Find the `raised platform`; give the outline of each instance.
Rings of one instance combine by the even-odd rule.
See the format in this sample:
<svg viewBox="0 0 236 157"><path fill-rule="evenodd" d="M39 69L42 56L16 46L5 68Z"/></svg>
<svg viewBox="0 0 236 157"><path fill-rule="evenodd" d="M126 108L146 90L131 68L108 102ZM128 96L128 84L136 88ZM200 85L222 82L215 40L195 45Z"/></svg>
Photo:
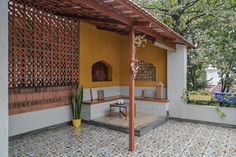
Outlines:
<svg viewBox="0 0 236 157"><path fill-rule="evenodd" d="M164 116L158 116L153 114L141 113L137 113L135 120L135 135L137 136L141 136L149 132L162 124L167 121L167 118ZM94 120L89 121L88 123L94 125L107 128L112 130L128 133L128 131L129 119L125 120L125 118L119 118L119 116L114 116L110 117L108 116L103 116L105 117L101 117Z"/></svg>

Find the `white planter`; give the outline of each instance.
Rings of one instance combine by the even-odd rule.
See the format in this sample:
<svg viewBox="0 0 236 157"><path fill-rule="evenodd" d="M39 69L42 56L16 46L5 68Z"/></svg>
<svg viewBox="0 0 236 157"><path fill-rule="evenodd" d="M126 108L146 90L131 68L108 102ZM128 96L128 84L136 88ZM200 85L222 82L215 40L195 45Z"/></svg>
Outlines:
<svg viewBox="0 0 236 157"><path fill-rule="evenodd" d="M220 107L220 108L226 115L226 117L222 118L221 118L220 114L216 111L216 107L214 106L197 105L189 104L185 104L184 107L183 118L186 119L196 120L210 122L217 123L221 123L233 125L236 125L236 108Z"/></svg>

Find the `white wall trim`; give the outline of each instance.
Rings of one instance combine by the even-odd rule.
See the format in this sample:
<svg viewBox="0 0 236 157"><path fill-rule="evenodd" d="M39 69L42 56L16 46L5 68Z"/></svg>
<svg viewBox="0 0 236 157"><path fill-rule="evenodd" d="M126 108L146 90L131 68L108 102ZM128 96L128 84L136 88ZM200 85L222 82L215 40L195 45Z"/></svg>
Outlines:
<svg viewBox="0 0 236 157"><path fill-rule="evenodd" d="M0 156L3 157L7 157L8 155L8 0L0 0L0 49Z"/></svg>

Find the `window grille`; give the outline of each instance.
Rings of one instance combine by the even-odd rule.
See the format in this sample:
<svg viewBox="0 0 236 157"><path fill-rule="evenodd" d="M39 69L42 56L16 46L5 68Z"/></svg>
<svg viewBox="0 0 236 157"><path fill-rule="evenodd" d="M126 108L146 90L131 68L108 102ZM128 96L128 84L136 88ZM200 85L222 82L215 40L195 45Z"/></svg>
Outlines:
<svg viewBox="0 0 236 157"><path fill-rule="evenodd" d="M156 66L154 64L148 63L144 61L139 61L138 63L139 69L136 77L136 81L145 82L152 82L156 81Z"/></svg>
<svg viewBox="0 0 236 157"><path fill-rule="evenodd" d="M112 79L112 71L111 66L107 63L103 61L99 61L99 62L94 63L92 67L92 82L105 81L111 81Z"/></svg>

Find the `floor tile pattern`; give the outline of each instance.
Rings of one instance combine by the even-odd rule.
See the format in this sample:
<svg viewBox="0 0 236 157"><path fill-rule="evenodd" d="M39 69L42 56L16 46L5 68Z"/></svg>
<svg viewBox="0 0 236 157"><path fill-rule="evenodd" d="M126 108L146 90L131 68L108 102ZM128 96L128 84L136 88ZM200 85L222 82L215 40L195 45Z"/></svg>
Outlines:
<svg viewBox="0 0 236 157"><path fill-rule="evenodd" d="M9 156L12 157L83 157L108 157L112 156L117 157L154 157L158 156L163 157L236 157L236 129L219 127L197 123L181 122L170 120L142 137L136 137L136 148L134 152L129 152L127 148L128 146L128 135L126 134L86 124L82 124L81 129L74 129L73 127L69 126L59 128L32 135L27 135L22 138L15 140L9 142Z"/></svg>

